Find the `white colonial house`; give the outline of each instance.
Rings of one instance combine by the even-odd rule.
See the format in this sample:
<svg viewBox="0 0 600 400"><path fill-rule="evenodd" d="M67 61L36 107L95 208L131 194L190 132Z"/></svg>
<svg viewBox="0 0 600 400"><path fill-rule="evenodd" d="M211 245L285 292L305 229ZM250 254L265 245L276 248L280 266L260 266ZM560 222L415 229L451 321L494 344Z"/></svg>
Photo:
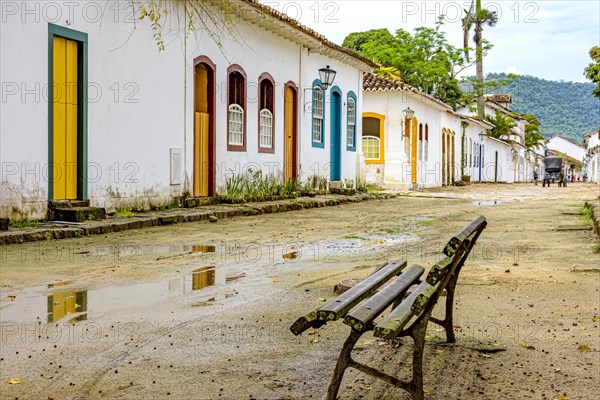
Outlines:
<svg viewBox="0 0 600 400"><path fill-rule="evenodd" d="M512 183L530 181L533 179L533 173L536 166L536 157L530 154L524 144L525 128L529 123L525 118L514 112L509 109L512 99L511 95L488 95L485 100L484 109L484 114L490 117L494 117L497 112L511 118L515 121L516 125L514 134L507 138L502 139L511 145L509 160L507 170L503 172L503 177L500 181ZM476 115L476 111L471 107L461 107L457 111L462 114L473 116ZM490 181L494 181L492 174L484 173L486 175L483 180ZM498 149L500 159L504 158L500 153L507 153L503 146ZM493 155L495 161L495 153Z"/></svg>
<svg viewBox="0 0 600 400"><path fill-rule="evenodd" d="M566 155L582 162L586 154L586 148L572 140L558 135L557 135L550 138L547 143L547 148L550 150L554 150L562 154Z"/></svg>
<svg viewBox="0 0 600 400"><path fill-rule="evenodd" d="M3 9L0 37L2 89L0 210L0 217L23 218L44 218L49 204L81 200L110 211L120 207L149 208L181 196L209 197L224 192L227 179L250 169L259 170L286 180L294 178L305 180L314 174L330 181L356 182L359 164L363 73L375 67L374 63L333 43L294 20L252 0L232 0L225 16L221 0L208 0L203 3L216 19L207 18L186 36L187 10L173 8L160 22L162 35L157 37L148 16L139 21L142 11L130 9L134 2L108 1L100 7L98 2L85 0L78 2L53 2L52 11L40 3L14 2ZM338 72L331 87L320 79L319 69Z"/></svg>
<svg viewBox="0 0 600 400"><path fill-rule="evenodd" d="M584 173L587 177L587 181L595 183L600 183L600 131L596 131L586 135L586 153L585 160Z"/></svg>
<svg viewBox="0 0 600 400"><path fill-rule="evenodd" d="M381 185L387 188L410 189L451 185L465 175L475 176L477 181L490 180L504 181L506 173L506 158L510 156L510 145L488 138L485 133L494 126L487 122L454 112L450 106L432 97L396 80L384 78L368 72L364 78L362 147L365 160L365 175L368 183ZM484 167L485 157L485 141L493 141L489 148L491 152L494 146L500 146L499 156L493 165L496 172L490 174L489 180L484 177L489 168Z"/></svg>

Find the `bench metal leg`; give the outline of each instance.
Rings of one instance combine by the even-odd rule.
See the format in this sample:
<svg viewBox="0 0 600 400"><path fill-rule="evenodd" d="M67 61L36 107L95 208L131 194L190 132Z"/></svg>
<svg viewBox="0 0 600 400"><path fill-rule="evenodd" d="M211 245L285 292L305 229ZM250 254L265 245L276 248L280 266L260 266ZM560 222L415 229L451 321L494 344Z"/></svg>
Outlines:
<svg viewBox="0 0 600 400"><path fill-rule="evenodd" d="M350 334L344 344L335 367L333 376L328 390L326 400L335 400L337 396L343 377L345 370L352 364L351 353L356 343L363 334L352 329Z"/></svg>
<svg viewBox="0 0 600 400"><path fill-rule="evenodd" d="M414 342L413 356L411 388L410 392L413 400L424 400L423 383L423 362L425 339L427 327L431 312L431 310L420 317L411 330L410 336L413 338Z"/></svg>

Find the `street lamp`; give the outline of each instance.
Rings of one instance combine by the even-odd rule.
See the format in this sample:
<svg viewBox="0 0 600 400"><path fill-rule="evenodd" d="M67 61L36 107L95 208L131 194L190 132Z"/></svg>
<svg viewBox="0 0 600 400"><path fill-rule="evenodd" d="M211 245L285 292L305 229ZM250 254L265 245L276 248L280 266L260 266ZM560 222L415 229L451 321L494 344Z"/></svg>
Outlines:
<svg viewBox="0 0 600 400"><path fill-rule="evenodd" d="M479 139L482 143L483 142L486 136L483 132L480 132L479 135Z"/></svg>
<svg viewBox="0 0 600 400"><path fill-rule="evenodd" d="M405 119L412 120L415 111L411 109L409 108L411 107L407 107L407 108L403 110L403 111L405 118Z"/></svg>
<svg viewBox="0 0 600 400"><path fill-rule="evenodd" d="M324 68L319 69L319 74L320 80L325 89L325 91L328 87L332 86L337 72L335 70L331 69L329 65L328 65Z"/></svg>

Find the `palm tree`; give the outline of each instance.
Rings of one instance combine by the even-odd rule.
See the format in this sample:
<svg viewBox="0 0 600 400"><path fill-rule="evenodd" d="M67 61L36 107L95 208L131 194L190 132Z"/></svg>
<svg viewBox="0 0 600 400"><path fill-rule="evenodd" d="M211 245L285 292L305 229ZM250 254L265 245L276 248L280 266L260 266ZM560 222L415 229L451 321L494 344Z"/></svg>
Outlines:
<svg viewBox="0 0 600 400"><path fill-rule="evenodd" d="M469 33L474 23L475 26L475 34L473 38L476 45L476 71L477 83L475 87L477 96L477 102L478 118L484 119L484 95L483 72L483 38L482 34L483 30L483 24L493 27L497 23L498 19L496 12L490 11L481 7L481 0L473 0L470 9L465 11L466 14L462 21L463 27L464 50L467 61L469 60ZM476 1L475 11L472 9Z"/></svg>
<svg viewBox="0 0 600 400"><path fill-rule="evenodd" d="M375 72L375 73L385 78L401 81L402 81L401 73L400 72L396 67L390 66L381 66L373 71Z"/></svg>
<svg viewBox="0 0 600 400"><path fill-rule="evenodd" d="M545 138L541 135L539 127L539 122L535 116L531 114L523 114L522 116L528 120L529 124L525 126L525 131L524 144L528 149L533 150L544 144Z"/></svg>
<svg viewBox="0 0 600 400"><path fill-rule="evenodd" d="M516 130L517 124L514 119L507 115L497 110L494 117L489 116L485 115L485 120L486 120L494 125L494 128L489 131L489 136L497 139L506 140L510 140L511 136L518 136L518 132Z"/></svg>

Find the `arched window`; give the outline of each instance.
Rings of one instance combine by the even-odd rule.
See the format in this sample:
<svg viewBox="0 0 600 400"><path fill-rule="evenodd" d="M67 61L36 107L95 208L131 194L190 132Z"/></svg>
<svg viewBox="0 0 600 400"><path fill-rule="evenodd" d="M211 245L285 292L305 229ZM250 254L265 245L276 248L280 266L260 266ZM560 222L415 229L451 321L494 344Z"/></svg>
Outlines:
<svg viewBox="0 0 600 400"><path fill-rule="evenodd" d="M383 122L385 116L373 113L364 113L362 121L362 150L365 158L365 162L370 163L384 163L384 154L383 145L384 141L383 128Z"/></svg>
<svg viewBox="0 0 600 400"><path fill-rule="evenodd" d="M324 91L321 82L318 80L313 81L312 120L312 143L313 147L319 147L324 148L324 130L325 100Z"/></svg>
<svg viewBox="0 0 600 400"><path fill-rule="evenodd" d="M233 64L228 69L228 136L227 143L229 151L246 151L246 75L243 69L239 65Z"/></svg>
<svg viewBox="0 0 600 400"><path fill-rule="evenodd" d="M352 151L356 151L356 97L353 92L349 92L347 100L347 150Z"/></svg>
<svg viewBox="0 0 600 400"><path fill-rule="evenodd" d="M259 152L274 153L274 87L273 78L268 73L264 73L259 78Z"/></svg>
<svg viewBox="0 0 600 400"><path fill-rule="evenodd" d="M424 161L428 162L428 124L425 124L425 132L424 151Z"/></svg>

